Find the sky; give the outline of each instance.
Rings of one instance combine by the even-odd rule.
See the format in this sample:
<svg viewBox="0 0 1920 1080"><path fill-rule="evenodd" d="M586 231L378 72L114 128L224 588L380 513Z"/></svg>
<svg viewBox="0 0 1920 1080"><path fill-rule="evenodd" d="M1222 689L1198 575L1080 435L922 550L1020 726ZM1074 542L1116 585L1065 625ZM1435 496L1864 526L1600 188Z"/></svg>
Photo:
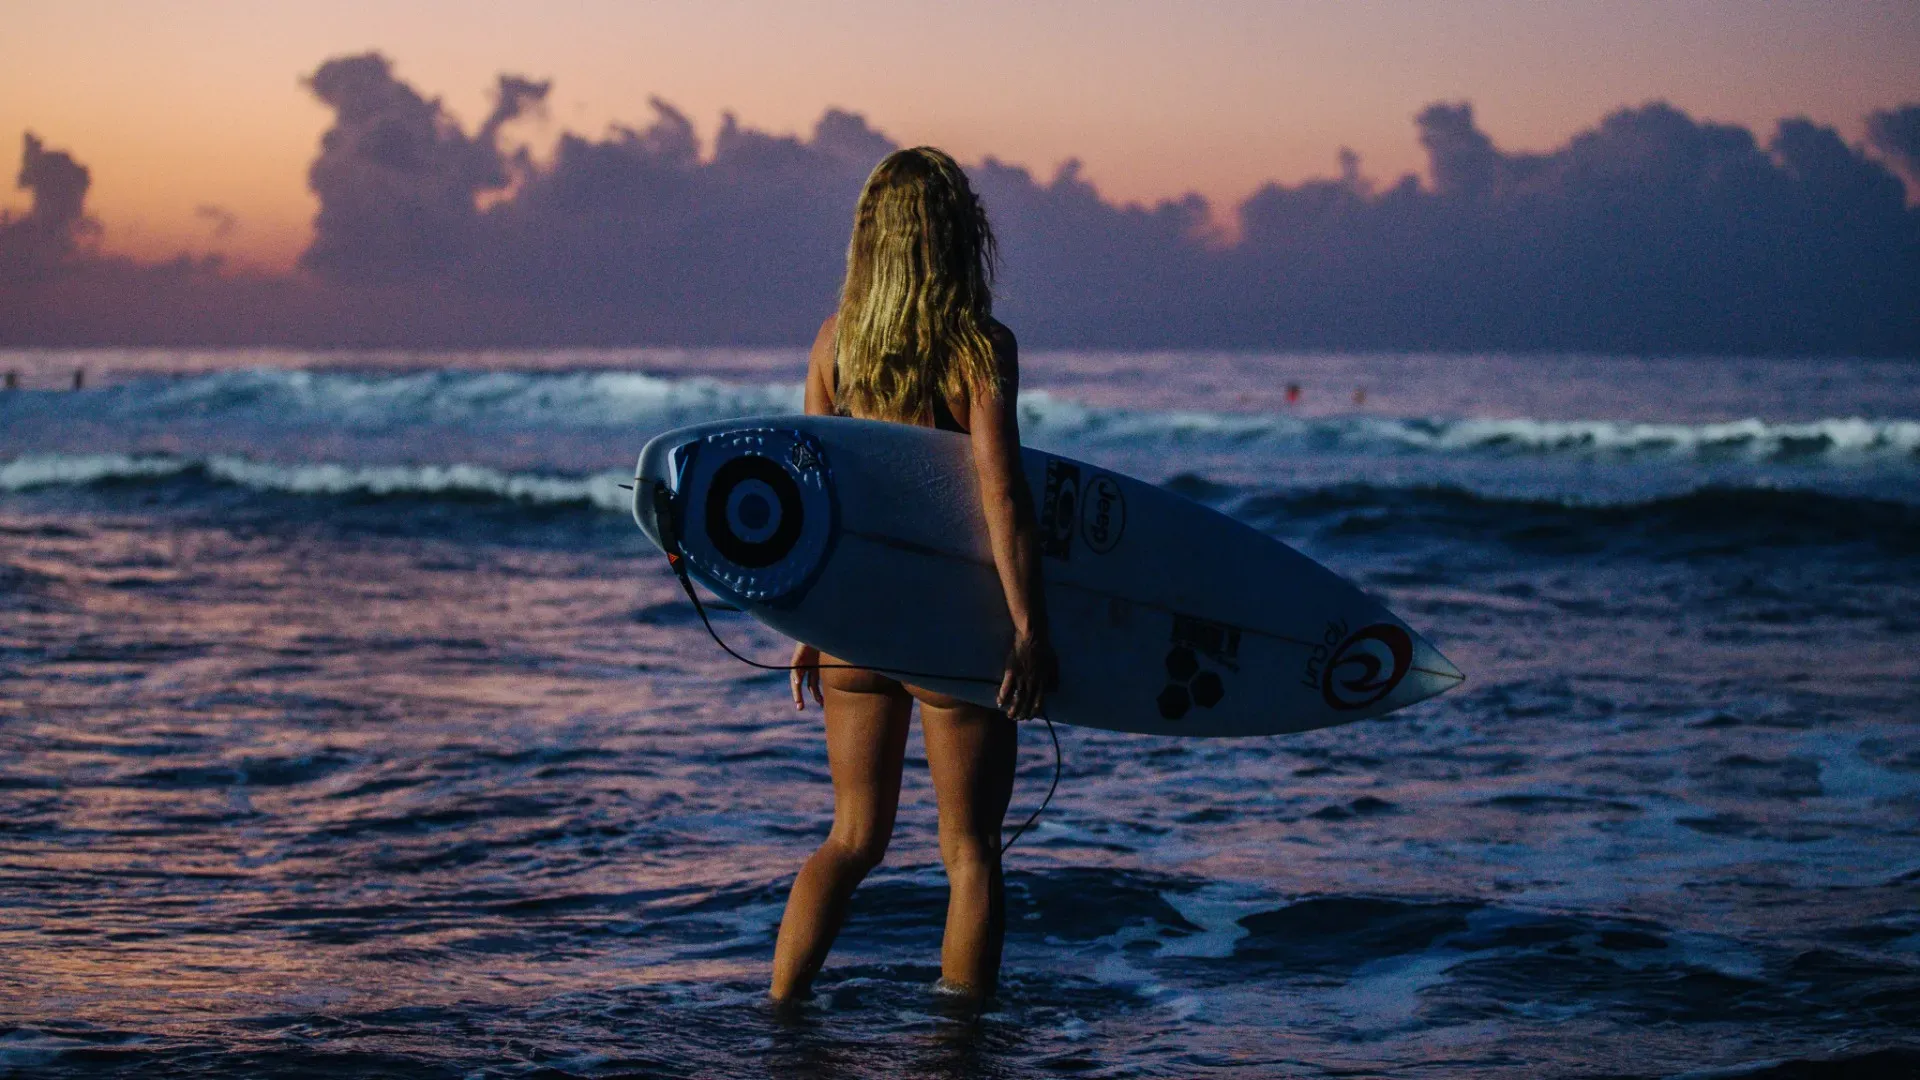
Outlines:
<svg viewBox="0 0 1920 1080"><path fill-rule="evenodd" d="M540 114L521 119L506 136L545 157L564 130L598 139L613 124L647 127L656 95L686 114L708 153L724 111L762 132L808 134L829 106L855 111L896 144L935 143L971 164L990 154L1047 177L1069 157L1108 200L1152 202L1193 190L1207 197L1219 221L1265 182L1335 175L1341 146L1358 151L1366 174L1385 181L1429 166L1412 118L1433 101L1473 101L1476 121L1506 151L1549 151L1616 108L1663 100L1696 117L1768 132L1779 117L1804 115L1859 143L1867 113L1920 98L1920 5L1906 0L1670 0L1242 2L868 3L653 2L447 3L348 0L302 3L65 0L61 3L0 2L0 147L30 131L90 168L87 213L99 223L98 250L145 260L218 251L234 266L287 270L311 242L318 203L305 178L334 115L303 82L328 59L378 50L404 81L472 129L489 113L496 76L506 71L553 83ZM6 185L0 207L21 214L31 197Z"/></svg>

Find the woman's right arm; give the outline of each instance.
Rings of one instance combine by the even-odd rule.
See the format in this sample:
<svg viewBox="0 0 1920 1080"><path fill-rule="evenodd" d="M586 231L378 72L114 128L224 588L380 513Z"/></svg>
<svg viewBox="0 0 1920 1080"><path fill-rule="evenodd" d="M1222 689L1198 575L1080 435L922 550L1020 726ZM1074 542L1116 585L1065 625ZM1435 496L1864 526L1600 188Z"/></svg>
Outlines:
<svg viewBox="0 0 1920 1080"><path fill-rule="evenodd" d="M1015 633L998 696L998 705L1017 721L1035 717L1058 673L1049 637L1032 499L1021 464L1016 404L1018 383L1017 348L1011 333L1001 328L994 340L1001 377L997 386L976 388L968 409L970 436L991 549Z"/></svg>
<svg viewBox="0 0 1920 1080"><path fill-rule="evenodd" d="M834 413L833 384L837 315L829 315L822 324L811 347L804 392L804 409L807 415L829 415ZM824 706L820 678L820 651L812 645L797 643L789 665L791 695L797 709L804 709L805 693L810 690L815 702Z"/></svg>

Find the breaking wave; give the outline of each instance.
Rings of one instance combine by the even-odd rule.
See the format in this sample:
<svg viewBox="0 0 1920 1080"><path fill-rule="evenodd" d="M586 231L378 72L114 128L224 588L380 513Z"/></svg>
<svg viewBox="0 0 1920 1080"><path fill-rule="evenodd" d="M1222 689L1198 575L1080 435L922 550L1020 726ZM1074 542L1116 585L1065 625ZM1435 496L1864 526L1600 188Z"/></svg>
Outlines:
<svg viewBox="0 0 1920 1080"><path fill-rule="evenodd" d="M447 370L392 374L266 369L236 369L182 378L144 378L83 395L20 392L0 401L0 417L49 420L64 417L139 424L318 425L353 431L397 431L424 426L455 425L465 428L658 430L705 420L798 411L803 397L798 383L740 383L710 378L599 371L545 373ZM1124 444L1134 448L1251 448L1401 455L1562 456L1601 459L1654 458L1840 466L1920 464L1920 419L1837 417L1788 422L1748 419L1698 424L1516 418L1337 416L1142 410L1092 406L1040 390L1021 395L1022 419L1032 442L1053 446Z"/></svg>
<svg viewBox="0 0 1920 1080"><path fill-rule="evenodd" d="M44 393L17 395L17 408L89 412L122 420L284 422L339 425L353 430L448 424L530 427L660 427L730 416L799 411L803 402L800 383L739 384L706 377L666 377L634 372L599 371L543 373L504 371L436 370L392 374L244 368L178 378L145 377L83 395Z"/></svg>
<svg viewBox="0 0 1920 1080"><path fill-rule="evenodd" d="M1632 458L1641 456L1792 463L1920 463L1920 421L1899 419L1831 418L1797 422L1769 422L1753 419L1708 424L1636 423L1600 420L1576 420L1386 417L1380 416L1304 417L1196 412L1155 413L1091 408L1037 394L1022 403L1023 419L1047 435L1097 441L1154 441L1182 444L1226 443L1241 446L1265 443L1323 451L1450 454L1549 455Z"/></svg>

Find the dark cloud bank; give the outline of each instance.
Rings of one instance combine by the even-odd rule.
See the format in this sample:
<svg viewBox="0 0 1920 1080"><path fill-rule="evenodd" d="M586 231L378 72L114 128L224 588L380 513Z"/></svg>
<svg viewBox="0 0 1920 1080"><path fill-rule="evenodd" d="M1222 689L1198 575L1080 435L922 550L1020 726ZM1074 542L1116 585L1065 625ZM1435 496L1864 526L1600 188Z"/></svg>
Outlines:
<svg viewBox="0 0 1920 1080"><path fill-rule="evenodd" d="M1920 209L1909 207L1898 170L1920 187L1920 104L1872 115L1865 149L1806 119L1784 119L1764 144L1745 128L1698 121L1663 103L1619 111L1545 155L1503 152L1462 104L1433 104L1415 118L1431 179L1375 183L1343 152L1340 177L1261 188L1238 208L1240 239L1227 245L1208 234L1208 205L1196 195L1145 207L1108 203L1070 162L1048 180L990 158L971 169L1004 242L1002 314L1030 343L1065 346L1485 349L1920 355ZM308 84L336 116L307 177L322 206L299 272L278 277L226 274L212 261L143 265L90 253L86 167L28 134L19 181L35 198L31 212L0 222L0 341L15 343L406 345L798 343L834 301L853 199L869 167L895 145L854 113L827 111L808 139L770 135L726 119L706 157L688 118L657 99L649 127L562 137L551 161L503 149L502 130L543 106L549 84L503 75L493 112L472 132L394 75L384 57L367 55L326 62Z"/></svg>

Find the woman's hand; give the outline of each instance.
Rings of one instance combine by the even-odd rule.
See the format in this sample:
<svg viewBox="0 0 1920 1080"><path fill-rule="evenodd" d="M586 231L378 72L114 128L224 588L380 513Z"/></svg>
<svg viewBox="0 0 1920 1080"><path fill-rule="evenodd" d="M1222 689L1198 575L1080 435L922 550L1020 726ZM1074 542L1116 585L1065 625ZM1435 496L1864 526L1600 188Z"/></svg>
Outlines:
<svg viewBox="0 0 1920 1080"><path fill-rule="evenodd" d="M797 710L804 710L803 686L810 689L815 702L824 707L820 677L820 651L815 647L803 643L797 644L790 662L793 669L790 673L792 697Z"/></svg>
<svg viewBox="0 0 1920 1080"><path fill-rule="evenodd" d="M1045 693L1058 683L1057 661L1050 643L1044 633L1029 633L1017 633L1007 659L1005 672L997 697L997 704L1014 721L1030 720L1038 714L1044 702Z"/></svg>

